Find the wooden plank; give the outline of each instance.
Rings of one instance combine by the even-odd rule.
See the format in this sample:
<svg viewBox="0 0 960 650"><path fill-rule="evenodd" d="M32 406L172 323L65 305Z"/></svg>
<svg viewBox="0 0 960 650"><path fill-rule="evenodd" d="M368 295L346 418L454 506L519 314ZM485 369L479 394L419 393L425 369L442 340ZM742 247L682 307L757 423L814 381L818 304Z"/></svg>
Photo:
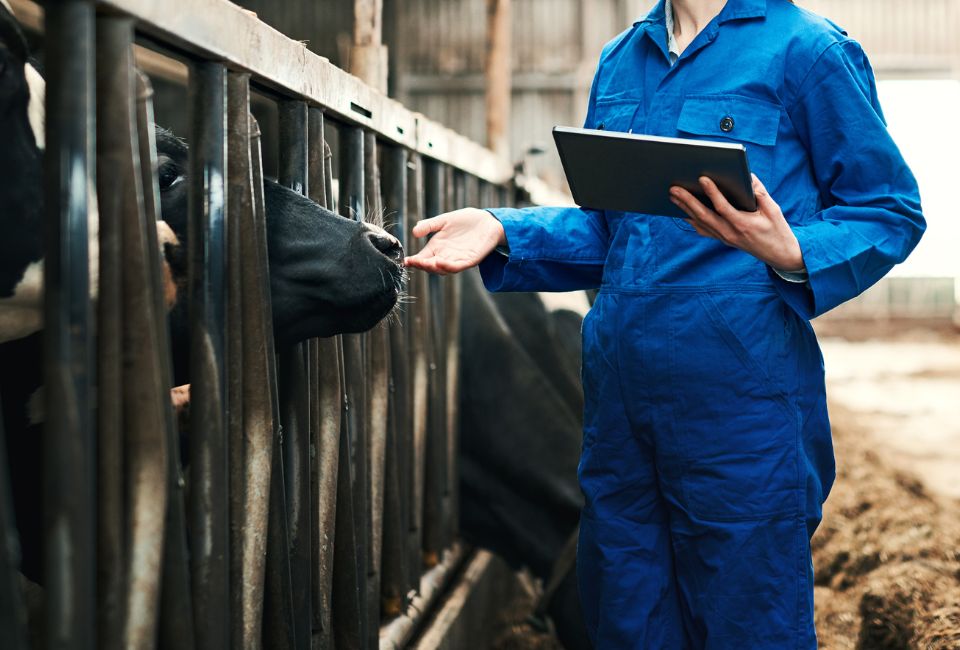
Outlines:
<svg viewBox="0 0 960 650"><path fill-rule="evenodd" d="M397 143L495 183L507 182L512 173L510 164L483 147L408 109L310 51L301 43L290 39L226 0L179 0L163 3L152 0L100 0L99 5L131 15L138 21L138 30L192 56L221 61L231 68L249 71L254 81L289 97L299 97L327 109L328 116L376 131L381 138ZM426 140L421 140L421 134L429 134Z"/></svg>
<svg viewBox="0 0 960 650"><path fill-rule="evenodd" d="M512 34L511 15L511 0L487 0L487 54L485 70L486 78L486 110L487 146L498 155L508 158L510 153L510 117L512 61L511 56L511 38Z"/></svg>

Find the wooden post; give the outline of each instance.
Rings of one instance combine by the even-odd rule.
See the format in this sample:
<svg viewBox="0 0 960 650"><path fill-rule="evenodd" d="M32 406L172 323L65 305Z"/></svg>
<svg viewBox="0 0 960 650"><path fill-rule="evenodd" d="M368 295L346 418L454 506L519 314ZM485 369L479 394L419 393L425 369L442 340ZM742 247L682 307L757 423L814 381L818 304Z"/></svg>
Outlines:
<svg viewBox="0 0 960 650"><path fill-rule="evenodd" d="M487 146L501 157L508 158L510 154L510 144L509 135L512 85L511 48L511 0L487 0L487 46L486 75L486 108Z"/></svg>
<svg viewBox="0 0 960 650"><path fill-rule="evenodd" d="M383 10L383 0L354 0L354 40L350 60L350 72L383 94L387 94L387 75L388 71L387 48L382 44Z"/></svg>

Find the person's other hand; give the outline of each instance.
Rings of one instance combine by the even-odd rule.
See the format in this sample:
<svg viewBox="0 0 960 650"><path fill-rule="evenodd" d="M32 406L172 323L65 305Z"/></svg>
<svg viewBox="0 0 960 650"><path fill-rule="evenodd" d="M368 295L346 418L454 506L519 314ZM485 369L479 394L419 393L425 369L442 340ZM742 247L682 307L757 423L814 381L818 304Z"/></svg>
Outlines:
<svg viewBox="0 0 960 650"><path fill-rule="evenodd" d="M404 266L416 268L439 274L456 273L477 265L497 247L506 243L503 226L493 215L484 210L473 208L465 208L417 222L412 231L413 235L420 238L433 234L421 251L416 254L405 258Z"/></svg>
<svg viewBox="0 0 960 650"><path fill-rule="evenodd" d="M739 211L730 204L713 181L706 177L699 178L702 188L713 204L715 209L710 209L685 189L675 186L670 189L671 201L688 215L687 221L700 235L713 238L749 253L776 269L787 272L804 270L804 263L799 242L789 226L780 208L757 177L753 174L753 190L757 200L758 210L754 212Z"/></svg>

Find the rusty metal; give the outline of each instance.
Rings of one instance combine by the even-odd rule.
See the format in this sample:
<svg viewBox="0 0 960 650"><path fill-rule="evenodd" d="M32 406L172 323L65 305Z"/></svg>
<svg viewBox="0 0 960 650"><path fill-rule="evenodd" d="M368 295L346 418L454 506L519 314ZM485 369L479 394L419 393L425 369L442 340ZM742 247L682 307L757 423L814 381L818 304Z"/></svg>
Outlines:
<svg viewBox="0 0 960 650"><path fill-rule="evenodd" d="M311 478L313 502L312 553L312 591L314 643L319 650L333 648L332 623L332 594L338 466L340 449L342 391L341 342L340 336L315 340L316 393L312 397L316 410L311 416L311 431L313 454ZM324 114L319 108L310 108L308 113L309 197L328 210L333 207L328 178L332 172L332 153L324 138Z"/></svg>
<svg viewBox="0 0 960 650"><path fill-rule="evenodd" d="M225 379L224 374L225 261L226 89L226 72L223 64L200 62L191 67L190 100L193 124L190 154L189 251L191 341L190 348L191 403L190 412L190 500L189 509L192 589L197 645L203 648L226 647L229 642L229 597L227 465L224 422Z"/></svg>
<svg viewBox="0 0 960 650"><path fill-rule="evenodd" d="M282 447L284 482L291 582L292 616L294 622L296 647L309 649L312 634L310 514L311 495L310 486L310 427L311 385L308 360L308 343L302 343L281 351L279 363L281 418L284 433ZM301 194L306 194L308 190L307 106L303 101L290 100L279 103L280 165L278 182Z"/></svg>
<svg viewBox="0 0 960 650"><path fill-rule="evenodd" d="M184 482L180 461L179 439L172 406L166 398L163 411L163 430L166 450L165 485L167 496L167 505L164 520L164 533L159 611L158 647L166 649L171 648L190 650L194 647L192 608L186 535L186 520L183 489ZM160 210L155 132L152 98L153 91L148 79L142 74L137 74L137 123L145 218L147 226L145 233L149 263L153 276L154 315L161 354L161 386L167 387L173 384L166 306L163 290L163 275L160 265L160 253L156 228L150 226L158 221Z"/></svg>
<svg viewBox="0 0 960 650"><path fill-rule="evenodd" d="M89 236L97 236L91 208L94 203L92 174L94 137L94 19L92 2L66 0L48 5L45 19L46 107L46 146L44 160L45 234L43 367L45 392L43 528L44 532L45 620L46 646L51 649L67 648L86 649L96 648L95 451L91 406L92 365Z"/></svg>

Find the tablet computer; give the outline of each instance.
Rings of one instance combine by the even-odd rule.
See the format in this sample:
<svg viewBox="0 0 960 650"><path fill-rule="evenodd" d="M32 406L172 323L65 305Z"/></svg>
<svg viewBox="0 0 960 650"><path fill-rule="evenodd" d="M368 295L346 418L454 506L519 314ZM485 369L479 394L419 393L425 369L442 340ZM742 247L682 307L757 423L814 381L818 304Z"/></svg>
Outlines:
<svg viewBox="0 0 960 650"><path fill-rule="evenodd" d="M675 185L684 187L708 206L713 205L703 192L698 180L702 175L711 178L734 207L747 211L756 211L757 207L745 148L742 144L650 136L608 131L558 126L553 129L554 138L574 200L581 207L687 218L686 214L670 201L669 188Z"/></svg>

